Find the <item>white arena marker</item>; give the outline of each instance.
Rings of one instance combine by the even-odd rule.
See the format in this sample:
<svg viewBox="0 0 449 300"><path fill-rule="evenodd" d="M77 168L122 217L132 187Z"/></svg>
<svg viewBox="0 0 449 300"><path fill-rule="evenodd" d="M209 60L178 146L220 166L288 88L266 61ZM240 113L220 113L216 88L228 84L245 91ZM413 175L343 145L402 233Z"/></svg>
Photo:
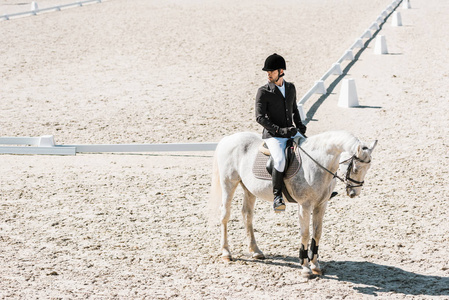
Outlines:
<svg viewBox="0 0 449 300"><path fill-rule="evenodd" d="M392 26L393 26L397 27L402 26L402 21L400 12L397 12L395 11L392 16Z"/></svg>
<svg viewBox="0 0 449 300"><path fill-rule="evenodd" d="M34 2L34 0L31 4L31 11L35 11L38 10L38 6L37 2Z"/></svg>
<svg viewBox="0 0 449 300"><path fill-rule="evenodd" d="M402 7L404 9L410 9L411 7L409 0L404 0Z"/></svg>
<svg viewBox="0 0 449 300"><path fill-rule="evenodd" d="M383 54L388 54L387 43L386 45L386 40L385 36L381 35L377 36L374 50L374 54L382 55Z"/></svg>
<svg viewBox="0 0 449 300"><path fill-rule="evenodd" d="M347 108L351 107L355 107L359 106L357 93L356 89L355 80L351 78L352 79L345 79L343 80L339 98L338 105L339 107L343 107Z"/></svg>

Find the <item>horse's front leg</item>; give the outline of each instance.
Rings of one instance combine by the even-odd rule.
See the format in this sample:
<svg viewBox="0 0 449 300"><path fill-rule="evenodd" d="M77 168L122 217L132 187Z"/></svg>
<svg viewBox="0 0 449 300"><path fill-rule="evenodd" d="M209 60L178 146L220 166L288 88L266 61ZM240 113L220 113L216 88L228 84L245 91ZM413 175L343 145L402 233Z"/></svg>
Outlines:
<svg viewBox="0 0 449 300"><path fill-rule="evenodd" d="M301 246L299 252L299 260L302 267L302 275L305 277L310 277L312 274L309 264L308 251L308 244L310 236L309 230L310 222L310 218L311 212L310 207L305 207L300 204L299 211L300 232L301 236Z"/></svg>
<svg viewBox="0 0 449 300"><path fill-rule="evenodd" d="M242 185L244 189L244 197L243 201L242 214L246 229L249 242L249 251L253 258L258 259L265 259L264 255L257 245L254 233L253 224L254 207L255 205L256 197L251 193Z"/></svg>
<svg viewBox="0 0 449 300"><path fill-rule="evenodd" d="M326 201L314 208L313 213L313 229L312 240L310 249L309 254L311 269L312 273L316 275L322 275L322 271L318 261L318 247L322 232L322 227L324 214L327 207L327 201Z"/></svg>

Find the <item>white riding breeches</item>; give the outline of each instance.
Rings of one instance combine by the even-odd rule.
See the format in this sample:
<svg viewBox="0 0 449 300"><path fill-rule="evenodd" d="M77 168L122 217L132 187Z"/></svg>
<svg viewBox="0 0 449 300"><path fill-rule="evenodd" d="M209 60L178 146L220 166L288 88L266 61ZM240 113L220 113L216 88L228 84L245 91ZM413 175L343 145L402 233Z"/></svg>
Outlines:
<svg viewBox="0 0 449 300"><path fill-rule="evenodd" d="M289 138L285 138L273 137L264 140L270 152L273 159L273 165L275 169L279 172L284 172L286 160L285 153L286 144ZM303 137L303 135L302 134L298 132L294 137L300 136Z"/></svg>

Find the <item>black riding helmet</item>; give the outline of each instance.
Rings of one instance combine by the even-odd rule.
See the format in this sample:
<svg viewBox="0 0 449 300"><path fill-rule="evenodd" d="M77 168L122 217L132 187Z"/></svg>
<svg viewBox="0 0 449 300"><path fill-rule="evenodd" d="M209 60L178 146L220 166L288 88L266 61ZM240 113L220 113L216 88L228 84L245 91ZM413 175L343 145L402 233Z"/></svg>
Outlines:
<svg viewBox="0 0 449 300"><path fill-rule="evenodd" d="M269 56L268 56L265 62L264 66L262 70L265 71L272 71L281 69L286 70L286 65L285 61L283 57L275 53Z"/></svg>

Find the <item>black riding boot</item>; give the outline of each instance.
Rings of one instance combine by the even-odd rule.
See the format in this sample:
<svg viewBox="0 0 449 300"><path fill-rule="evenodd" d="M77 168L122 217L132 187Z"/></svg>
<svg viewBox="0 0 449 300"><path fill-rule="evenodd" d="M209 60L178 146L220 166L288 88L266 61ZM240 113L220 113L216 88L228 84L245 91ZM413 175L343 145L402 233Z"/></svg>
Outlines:
<svg viewBox="0 0 449 300"><path fill-rule="evenodd" d="M286 206L283 198L282 193L284 183L283 181L284 173L278 171L274 168L273 167L272 176L273 189L274 199L273 206L274 210L276 213L285 211Z"/></svg>

